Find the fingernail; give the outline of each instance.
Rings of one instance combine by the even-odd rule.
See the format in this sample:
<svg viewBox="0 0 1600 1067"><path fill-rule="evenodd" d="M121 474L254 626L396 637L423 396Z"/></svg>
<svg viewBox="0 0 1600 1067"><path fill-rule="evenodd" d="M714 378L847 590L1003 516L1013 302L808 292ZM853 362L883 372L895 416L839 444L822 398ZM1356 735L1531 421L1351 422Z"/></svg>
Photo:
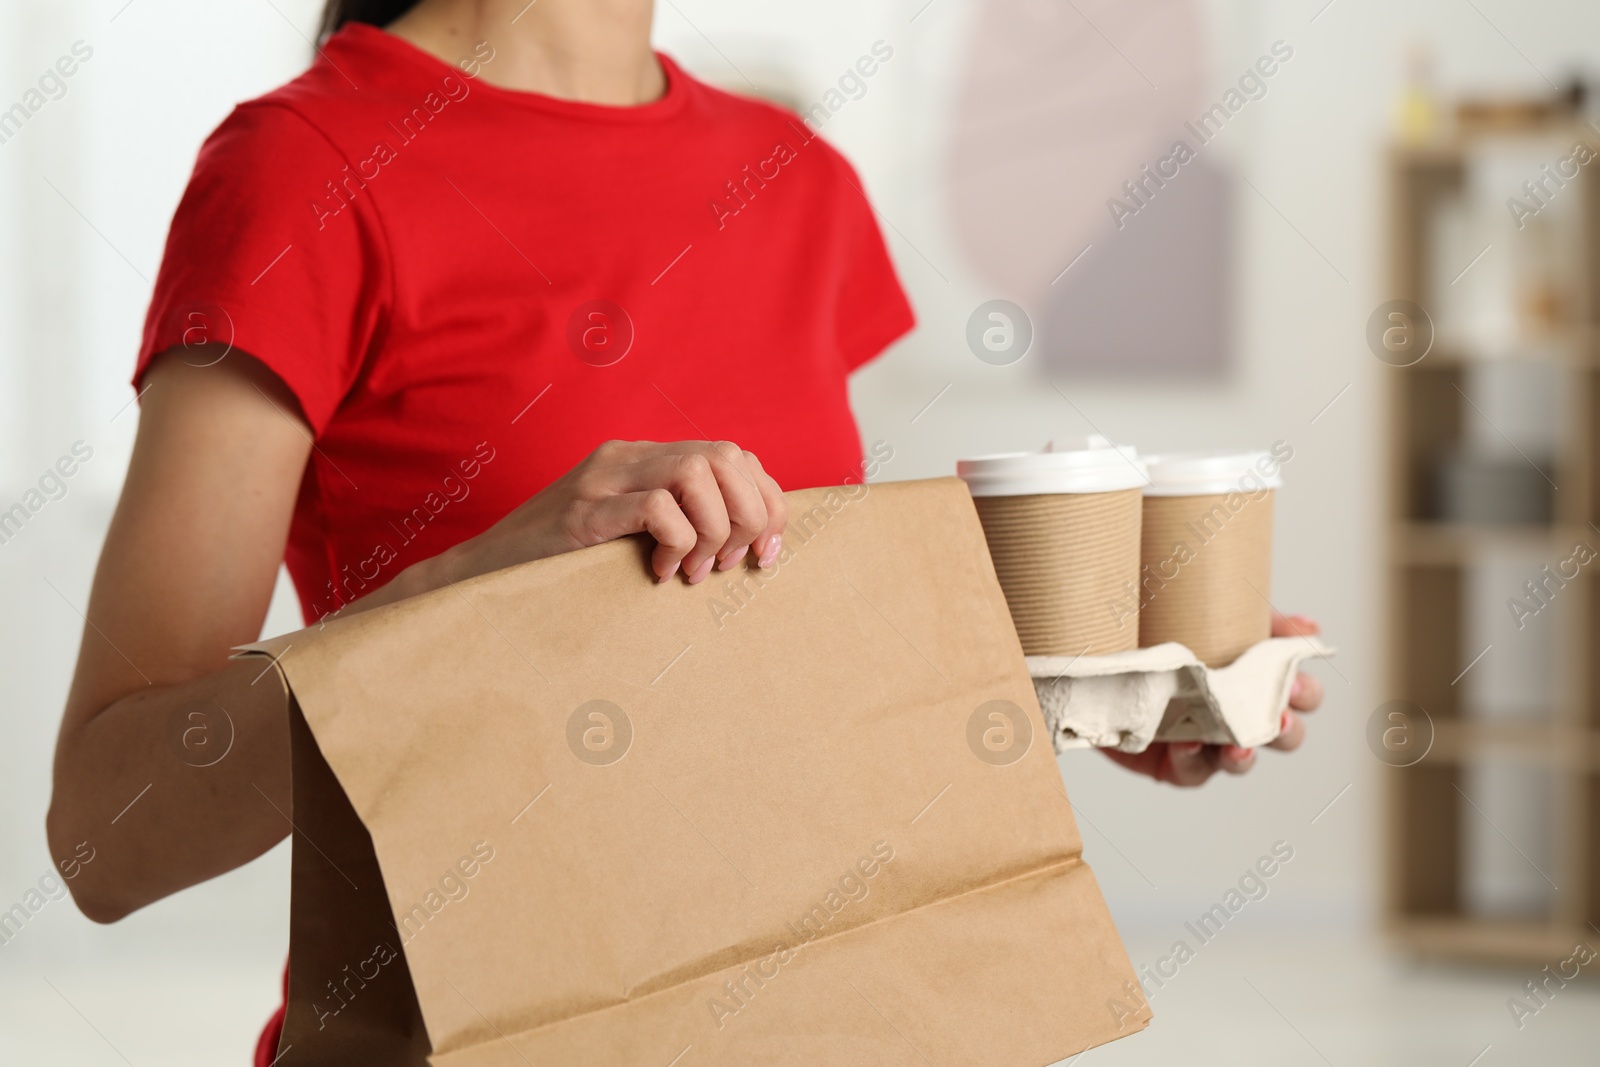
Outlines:
<svg viewBox="0 0 1600 1067"><path fill-rule="evenodd" d="M744 559L749 550L749 546L745 545L738 548L730 553L717 564L719 570L727 571L738 565L740 561Z"/></svg>
<svg viewBox="0 0 1600 1067"><path fill-rule="evenodd" d="M1304 686L1303 679L1297 676L1292 685L1291 690L1289 695L1291 700L1298 698L1302 693Z"/></svg>
<svg viewBox="0 0 1600 1067"><path fill-rule="evenodd" d="M1177 752L1187 755L1199 752L1203 746L1203 742L1180 742L1172 744L1172 749Z"/></svg>
<svg viewBox="0 0 1600 1067"><path fill-rule="evenodd" d="M1291 720L1291 713L1287 710L1282 713L1280 720L1280 734L1286 732L1289 728Z"/></svg>
<svg viewBox="0 0 1600 1067"><path fill-rule="evenodd" d="M1248 759L1253 753L1253 749L1249 748L1244 748L1239 746L1229 745L1227 748L1226 753L1230 759L1236 762L1241 762Z"/></svg>
<svg viewBox="0 0 1600 1067"><path fill-rule="evenodd" d="M667 573L658 577L658 583L665 583L677 573L679 569L679 562L674 562L672 566Z"/></svg>
<svg viewBox="0 0 1600 1067"><path fill-rule="evenodd" d="M696 567L695 571L687 575L689 584L697 584L702 581L708 576L716 562L714 556L706 559Z"/></svg>
<svg viewBox="0 0 1600 1067"><path fill-rule="evenodd" d="M762 551L758 560L759 568L769 568L777 558L781 550L782 542L782 534L775 534L770 538Z"/></svg>

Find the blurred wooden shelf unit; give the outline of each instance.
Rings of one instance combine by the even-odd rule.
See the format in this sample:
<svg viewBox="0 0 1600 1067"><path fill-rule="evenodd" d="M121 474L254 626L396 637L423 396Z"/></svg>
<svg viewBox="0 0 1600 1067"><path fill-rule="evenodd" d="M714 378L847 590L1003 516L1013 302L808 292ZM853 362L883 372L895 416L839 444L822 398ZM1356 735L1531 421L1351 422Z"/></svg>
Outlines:
<svg viewBox="0 0 1600 1067"><path fill-rule="evenodd" d="M1576 546L1600 550L1600 163L1599 158L1567 181L1560 239L1576 248L1562 281L1567 295L1559 324L1546 323L1530 344L1461 345L1459 332L1435 322L1442 340L1409 367L1385 359L1390 408L1387 517L1388 697L1422 708L1433 729L1427 755L1412 765L1388 767L1384 819L1388 842L1387 929L1402 945L1424 955L1492 960L1537 968L1563 960L1580 940L1600 949L1600 558L1576 565L1577 575L1542 586L1561 623L1517 639L1545 641L1551 664L1549 691L1534 713L1494 715L1475 705L1471 682L1484 630L1473 614L1488 611L1481 576L1491 560L1510 560L1530 578L1571 573ZM1549 419L1555 443L1550 452L1523 457L1549 486L1544 515L1517 514L1486 519L1450 504L1444 483L1494 398L1484 376L1531 364L1556 381ZM1462 195L1491 144L1468 136L1390 153L1389 296L1428 308L1456 266L1437 255L1439 200ZM1484 909L1470 883L1469 849L1487 833L1503 837L1550 886L1541 903L1521 909ZM1519 837L1473 787L1487 764L1511 765L1540 785L1526 791L1549 835L1538 850ZM1556 144L1582 141L1600 150L1600 135L1586 125L1539 127ZM1505 588L1496 608L1515 620L1509 601L1529 590ZM1496 481L1477 484L1475 500L1494 500Z"/></svg>

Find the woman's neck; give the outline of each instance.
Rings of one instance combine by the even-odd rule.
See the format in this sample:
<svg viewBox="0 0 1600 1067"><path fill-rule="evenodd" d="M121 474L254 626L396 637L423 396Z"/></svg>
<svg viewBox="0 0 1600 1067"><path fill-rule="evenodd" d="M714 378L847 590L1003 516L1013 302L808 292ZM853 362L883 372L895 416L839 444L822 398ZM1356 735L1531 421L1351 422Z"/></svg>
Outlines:
<svg viewBox="0 0 1600 1067"><path fill-rule="evenodd" d="M635 106L658 99L666 90L666 79L649 45L654 0L423 0L385 29L452 65L484 40L494 49L494 60L481 66L479 77L498 87L611 106Z"/></svg>

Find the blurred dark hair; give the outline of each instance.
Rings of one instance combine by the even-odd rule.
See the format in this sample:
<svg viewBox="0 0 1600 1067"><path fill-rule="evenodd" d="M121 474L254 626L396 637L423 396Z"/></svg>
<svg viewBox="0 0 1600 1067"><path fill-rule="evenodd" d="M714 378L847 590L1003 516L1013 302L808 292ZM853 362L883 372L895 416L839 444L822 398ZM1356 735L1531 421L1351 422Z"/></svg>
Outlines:
<svg viewBox="0 0 1600 1067"><path fill-rule="evenodd" d="M327 0L323 13L317 39L321 43L346 23L355 22L365 23L381 27L395 20L415 6L418 0Z"/></svg>

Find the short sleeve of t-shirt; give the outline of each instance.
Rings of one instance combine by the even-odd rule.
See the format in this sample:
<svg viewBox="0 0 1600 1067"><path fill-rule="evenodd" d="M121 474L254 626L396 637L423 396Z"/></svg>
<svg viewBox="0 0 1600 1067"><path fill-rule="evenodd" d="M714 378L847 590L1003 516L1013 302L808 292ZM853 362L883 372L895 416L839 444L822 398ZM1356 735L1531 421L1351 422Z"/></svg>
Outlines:
<svg viewBox="0 0 1600 1067"><path fill-rule="evenodd" d="M915 325L914 315L899 281L859 177L844 156L831 152L844 187L841 250L844 257L841 288L835 313L838 342L849 370L853 370L875 357Z"/></svg>
<svg viewBox="0 0 1600 1067"><path fill-rule="evenodd" d="M283 105L255 103L238 107L205 142L173 220L146 323L134 379L137 388L151 360L163 351L221 344L259 359L288 385L315 432L320 434L352 386L379 327L390 288L385 243L369 194L330 141L297 111ZM189 361L214 360L220 350L212 347Z"/></svg>

